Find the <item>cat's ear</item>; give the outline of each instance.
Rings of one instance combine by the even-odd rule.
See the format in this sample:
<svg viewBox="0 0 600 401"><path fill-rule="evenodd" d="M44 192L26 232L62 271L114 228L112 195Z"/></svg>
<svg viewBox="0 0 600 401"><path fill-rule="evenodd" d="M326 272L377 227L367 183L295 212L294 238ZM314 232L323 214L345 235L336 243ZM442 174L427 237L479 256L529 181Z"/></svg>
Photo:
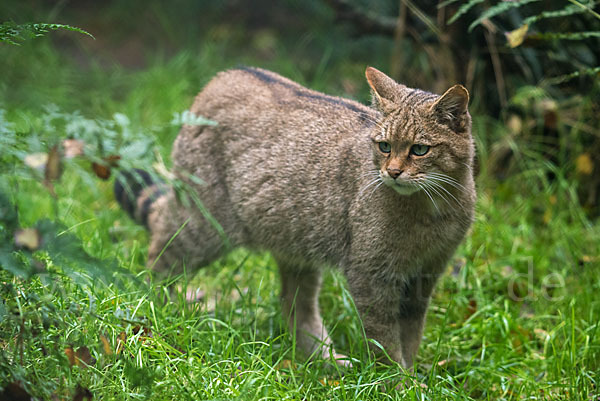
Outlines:
<svg viewBox="0 0 600 401"><path fill-rule="evenodd" d="M469 94L466 88L461 85L454 85L443 94L431 107L434 116L439 123L447 126L456 132L462 132L466 130L469 122L468 110Z"/></svg>
<svg viewBox="0 0 600 401"><path fill-rule="evenodd" d="M400 91L406 87L397 83L391 78L382 72L372 67L367 67L365 74L368 83L371 89L373 106L375 107L384 113L388 113L398 107L395 104L395 100L399 97Z"/></svg>

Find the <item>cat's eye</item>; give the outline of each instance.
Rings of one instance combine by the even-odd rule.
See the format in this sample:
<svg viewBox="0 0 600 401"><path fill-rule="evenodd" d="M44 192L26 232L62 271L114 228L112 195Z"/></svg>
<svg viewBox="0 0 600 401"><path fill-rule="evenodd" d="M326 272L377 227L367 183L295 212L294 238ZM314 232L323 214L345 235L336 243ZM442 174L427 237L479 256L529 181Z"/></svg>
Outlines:
<svg viewBox="0 0 600 401"><path fill-rule="evenodd" d="M380 151L384 153L390 153L391 151L391 147L390 143L386 142L380 142L378 143L379 149Z"/></svg>
<svg viewBox="0 0 600 401"><path fill-rule="evenodd" d="M430 146L420 144L416 144L411 147L410 152L412 154L418 156L424 156L429 151L430 147Z"/></svg>

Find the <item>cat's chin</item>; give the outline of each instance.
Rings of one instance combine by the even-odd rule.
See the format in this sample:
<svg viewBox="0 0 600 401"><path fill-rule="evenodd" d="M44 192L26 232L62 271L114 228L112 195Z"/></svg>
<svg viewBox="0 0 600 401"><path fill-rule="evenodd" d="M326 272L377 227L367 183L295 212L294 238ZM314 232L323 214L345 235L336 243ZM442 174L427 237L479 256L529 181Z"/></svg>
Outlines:
<svg viewBox="0 0 600 401"><path fill-rule="evenodd" d="M420 190L420 188L416 186L408 185L403 185L395 183L394 182L391 186L396 192L402 195L411 195L415 193Z"/></svg>

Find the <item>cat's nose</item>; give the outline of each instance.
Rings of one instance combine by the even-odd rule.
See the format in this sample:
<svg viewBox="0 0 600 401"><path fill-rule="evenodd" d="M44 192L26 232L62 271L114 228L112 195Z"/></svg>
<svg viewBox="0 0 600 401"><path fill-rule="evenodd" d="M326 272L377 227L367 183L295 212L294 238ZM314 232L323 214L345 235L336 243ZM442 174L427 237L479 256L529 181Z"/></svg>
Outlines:
<svg viewBox="0 0 600 401"><path fill-rule="evenodd" d="M399 169L392 169L388 168L387 171L391 178L395 179L402 174L403 171Z"/></svg>

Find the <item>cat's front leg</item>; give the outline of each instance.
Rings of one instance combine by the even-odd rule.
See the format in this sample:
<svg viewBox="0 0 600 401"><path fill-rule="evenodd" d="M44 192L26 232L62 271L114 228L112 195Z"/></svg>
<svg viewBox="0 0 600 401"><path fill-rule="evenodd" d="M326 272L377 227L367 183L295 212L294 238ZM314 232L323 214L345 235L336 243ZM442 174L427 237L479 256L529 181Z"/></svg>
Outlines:
<svg viewBox="0 0 600 401"><path fill-rule="evenodd" d="M315 356L327 359L331 357L338 365L345 366L351 365L346 356L336 353L333 347L319 311L318 298L322 280L322 275L321 271L311 266L304 266L284 257L275 255L281 278L281 300L283 317L288 323L289 329L296 337L296 346L308 356Z"/></svg>
<svg viewBox="0 0 600 401"><path fill-rule="evenodd" d="M402 351L402 363L404 367L412 368L422 337L426 313L434 286L437 281L438 274L422 273L411 278L405 283L400 303L399 316L400 340Z"/></svg>
<svg viewBox="0 0 600 401"><path fill-rule="evenodd" d="M387 355L394 361L403 364L401 340L400 320L398 312L400 303L399 286L374 274L365 274L365 269L358 267L347 270L346 274L350 292L362 322L365 333L367 339L373 339L383 347ZM384 362L389 361L384 355L381 349L373 342L369 342L369 348Z"/></svg>
<svg viewBox="0 0 600 401"><path fill-rule="evenodd" d="M363 274L347 274L351 294L361 318L367 339L375 339L384 349L391 359L406 368L411 368L421 340L426 312L432 290L436 280L436 276L419 275L408 280L398 279L392 279L384 275L372 274L365 275L365 269L355 269ZM370 347L381 356L381 350L371 342Z"/></svg>

